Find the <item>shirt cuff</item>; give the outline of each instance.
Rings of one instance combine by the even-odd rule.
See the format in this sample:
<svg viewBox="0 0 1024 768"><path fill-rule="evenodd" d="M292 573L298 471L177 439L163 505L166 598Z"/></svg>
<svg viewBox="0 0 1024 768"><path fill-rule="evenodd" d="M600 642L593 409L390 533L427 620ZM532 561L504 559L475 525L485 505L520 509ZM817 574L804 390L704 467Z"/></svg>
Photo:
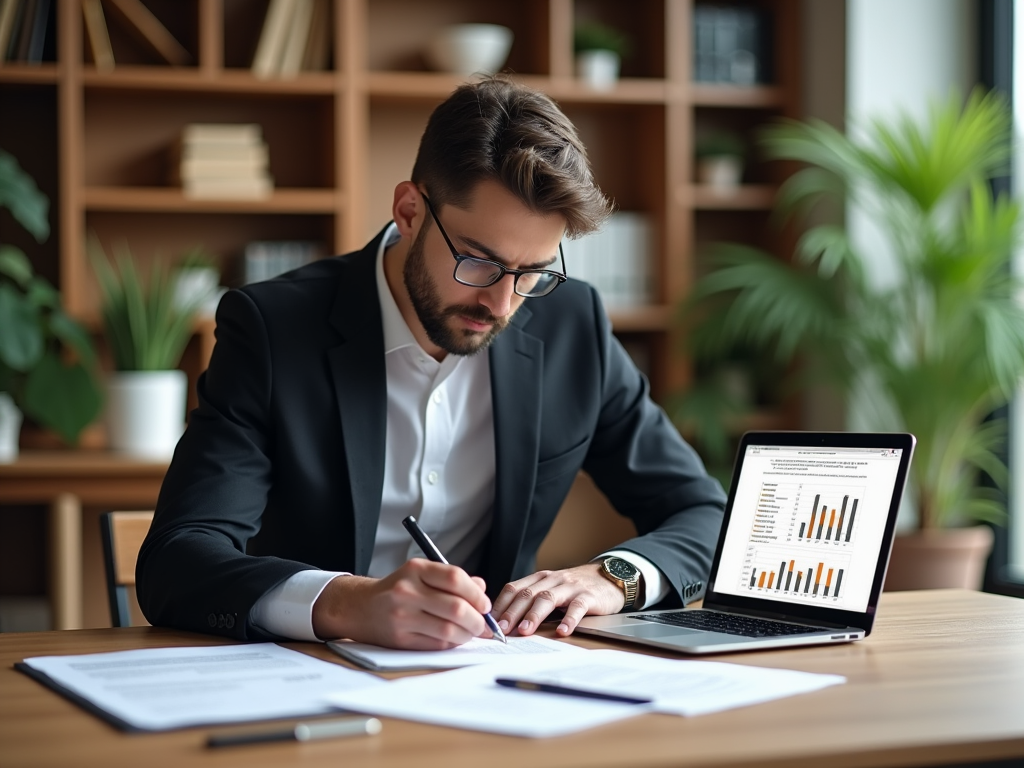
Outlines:
<svg viewBox="0 0 1024 768"><path fill-rule="evenodd" d="M623 559L635 566L640 572L643 578L644 586L644 600L642 604L636 603L635 608L642 609L655 604L664 599L669 594L669 585L659 569L647 559L631 551L613 550L604 553L597 558L599 560L612 556Z"/></svg>
<svg viewBox="0 0 1024 768"><path fill-rule="evenodd" d="M301 641L323 642L314 633L312 622L313 605L327 584L336 577L351 574L340 572L331 572L311 569L296 573L263 595L253 606L249 615L250 622L260 629L275 635Z"/></svg>

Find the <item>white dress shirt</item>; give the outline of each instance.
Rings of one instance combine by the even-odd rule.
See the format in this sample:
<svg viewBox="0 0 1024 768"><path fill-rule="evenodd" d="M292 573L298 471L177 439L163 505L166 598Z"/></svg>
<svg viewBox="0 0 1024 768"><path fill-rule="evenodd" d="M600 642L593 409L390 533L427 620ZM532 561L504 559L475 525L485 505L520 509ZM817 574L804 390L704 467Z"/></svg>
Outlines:
<svg viewBox="0 0 1024 768"><path fill-rule="evenodd" d="M387 385L387 418L383 491L380 515L368 575L377 578L387 576L411 558L424 556L400 522L411 513L449 561L471 572L479 564L492 519L494 499L495 455L490 371L487 352L469 356L448 355L439 363L420 347L401 314L384 277L384 251L400 238L394 223L383 236L376 263L377 289L382 314ZM299 640L317 641L312 625L312 606L329 581L345 573L311 570L298 572L261 597L253 607L249 618L257 626L274 634ZM659 570L644 558L630 552L612 552L636 565L643 573L648 605L663 599L668 589Z"/></svg>

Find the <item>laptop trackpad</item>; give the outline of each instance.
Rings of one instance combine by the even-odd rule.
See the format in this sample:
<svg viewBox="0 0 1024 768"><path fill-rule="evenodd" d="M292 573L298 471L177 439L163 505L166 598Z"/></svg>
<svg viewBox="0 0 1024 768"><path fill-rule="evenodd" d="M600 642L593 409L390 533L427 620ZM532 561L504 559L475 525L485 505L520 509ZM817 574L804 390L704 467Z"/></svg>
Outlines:
<svg viewBox="0 0 1024 768"><path fill-rule="evenodd" d="M668 637L678 637L686 635L703 633L705 630L693 630L669 625L645 623L641 625L640 623L631 625L622 625L615 628L622 634L635 637L654 639Z"/></svg>

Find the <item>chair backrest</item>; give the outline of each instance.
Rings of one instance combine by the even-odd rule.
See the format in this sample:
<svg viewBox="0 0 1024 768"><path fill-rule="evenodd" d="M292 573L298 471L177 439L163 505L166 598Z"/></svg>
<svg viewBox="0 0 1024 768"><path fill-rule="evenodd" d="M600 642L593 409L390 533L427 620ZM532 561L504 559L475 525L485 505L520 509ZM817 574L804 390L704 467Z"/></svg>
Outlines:
<svg viewBox="0 0 1024 768"><path fill-rule="evenodd" d="M107 586L112 622L115 627L131 627L131 614L128 588L135 586L135 570L139 551L153 519L153 511L115 511L102 514L100 518L101 534L103 545Z"/></svg>

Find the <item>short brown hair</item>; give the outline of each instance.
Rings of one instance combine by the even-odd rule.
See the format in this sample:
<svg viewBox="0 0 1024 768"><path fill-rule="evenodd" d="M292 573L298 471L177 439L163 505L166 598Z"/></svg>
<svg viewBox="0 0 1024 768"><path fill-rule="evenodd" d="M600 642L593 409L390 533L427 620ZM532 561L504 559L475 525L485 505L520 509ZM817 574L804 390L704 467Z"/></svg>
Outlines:
<svg viewBox="0 0 1024 768"><path fill-rule="evenodd" d="M597 230L610 213L612 205L594 181L586 150L570 120L548 96L500 76L461 86L433 111L423 134L412 173L412 181L425 187L437 207L445 203L464 207L476 185L485 180L497 181L523 202L530 210L544 214L557 213L566 219L566 235L571 238Z"/></svg>

